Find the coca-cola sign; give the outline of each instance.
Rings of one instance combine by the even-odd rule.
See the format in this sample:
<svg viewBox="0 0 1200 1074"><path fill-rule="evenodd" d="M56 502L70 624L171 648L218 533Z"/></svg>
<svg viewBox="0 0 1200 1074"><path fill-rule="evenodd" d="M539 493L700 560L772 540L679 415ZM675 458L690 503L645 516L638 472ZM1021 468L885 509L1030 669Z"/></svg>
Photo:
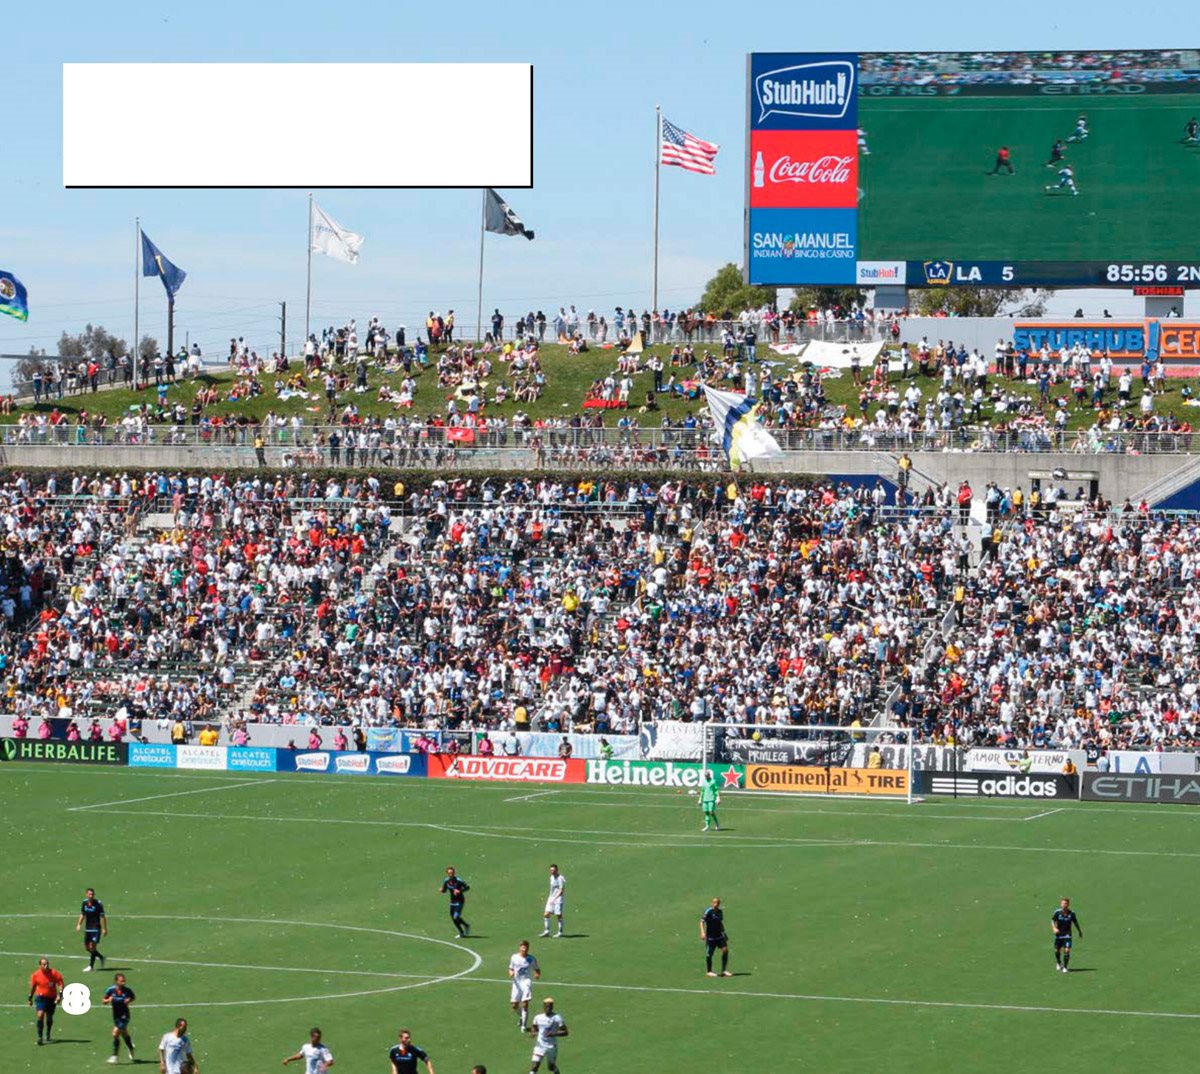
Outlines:
<svg viewBox="0 0 1200 1074"><path fill-rule="evenodd" d="M752 207L795 208L854 208L858 201L858 164L856 134L853 130L841 131L754 131L751 136L749 167L750 203Z"/></svg>
<svg viewBox="0 0 1200 1074"><path fill-rule="evenodd" d="M849 156L826 155L812 161L794 160L786 154L775 160L767 174L767 181L774 183L819 183L835 184L848 182L854 166L854 158Z"/></svg>

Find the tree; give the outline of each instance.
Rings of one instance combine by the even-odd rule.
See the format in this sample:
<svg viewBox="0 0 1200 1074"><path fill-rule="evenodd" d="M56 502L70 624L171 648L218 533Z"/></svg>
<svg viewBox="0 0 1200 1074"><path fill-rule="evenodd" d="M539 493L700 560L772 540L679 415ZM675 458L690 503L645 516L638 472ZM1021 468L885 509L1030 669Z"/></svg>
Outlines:
<svg viewBox="0 0 1200 1074"><path fill-rule="evenodd" d="M750 286L744 283L741 271L735 263L726 263L707 284L703 295L697 304L697 308L720 315L726 311L734 313L776 304L777 289L773 287L762 287Z"/></svg>
<svg viewBox="0 0 1200 1074"><path fill-rule="evenodd" d="M821 310L830 309L845 315L855 308L866 306L866 289L854 287L817 287L797 289L789 307L792 312L803 314L814 308Z"/></svg>
<svg viewBox="0 0 1200 1074"><path fill-rule="evenodd" d="M49 366L44 350L40 351L35 347L31 346L28 355L17 362L12 377L14 383L24 383L32 380L35 373L39 371L45 372Z"/></svg>
<svg viewBox="0 0 1200 1074"><path fill-rule="evenodd" d="M120 359L129 351L125 340L115 336L99 325L94 326L89 323L83 332L77 335L71 335L64 331L58 343L58 357L73 359L102 359L111 353Z"/></svg>
<svg viewBox="0 0 1200 1074"><path fill-rule="evenodd" d="M923 316L948 315L982 317L1010 316L1031 317L1044 314L1046 300L1055 293L1050 290L1030 290L1014 288L940 287L909 291L909 306L912 313Z"/></svg>
<svg viewBox="0 0 1200 1074"><path fill-rule="evenodd" d="M153 359L155 355L159 352L159 345L156 339L147 335L143 335L138 347L138 356L142 359Z"/></svg>

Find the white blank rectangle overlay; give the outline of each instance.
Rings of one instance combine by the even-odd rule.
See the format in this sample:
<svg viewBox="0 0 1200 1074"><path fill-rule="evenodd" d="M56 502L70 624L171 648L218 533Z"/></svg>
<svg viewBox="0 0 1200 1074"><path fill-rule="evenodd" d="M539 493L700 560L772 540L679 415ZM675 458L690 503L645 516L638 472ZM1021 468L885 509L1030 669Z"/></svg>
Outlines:
<svg viewBox="0 0 1200 1074"><path fill-rule="evenodd" d="M515 63L377 64L337 63L71 63L63 65L63 181L65 187L532 187L532 65Z"/></svg>

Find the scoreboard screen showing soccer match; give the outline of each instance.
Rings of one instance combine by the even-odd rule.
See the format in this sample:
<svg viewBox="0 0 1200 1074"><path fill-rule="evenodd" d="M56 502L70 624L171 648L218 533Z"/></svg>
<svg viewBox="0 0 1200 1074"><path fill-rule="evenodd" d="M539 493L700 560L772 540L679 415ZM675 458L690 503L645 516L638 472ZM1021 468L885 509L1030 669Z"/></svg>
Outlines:
<svg viewBox="0 0 1200 1074"><path fill-rule="evenodd" d="M1168 285L1200 289L1200 49L1051 53L755 53L747 58L746 273L749 283L777 285L942 286L1103 286Z"/></svg>

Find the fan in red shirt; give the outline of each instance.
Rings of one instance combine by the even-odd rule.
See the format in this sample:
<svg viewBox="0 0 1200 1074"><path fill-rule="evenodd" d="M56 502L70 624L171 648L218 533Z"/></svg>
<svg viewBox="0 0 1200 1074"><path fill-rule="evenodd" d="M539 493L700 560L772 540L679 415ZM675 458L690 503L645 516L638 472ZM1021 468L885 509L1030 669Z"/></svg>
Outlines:
<svg viewBox="0 0 1200 1074"><path fill-rule="evenodd" d="M46 1043L50 1041L55 1009L62 992L64 984L62 975L51 967L47 958L43 957L39 960L38 969L31 974L30 983L29 1005L34 1006L36 1000L37 1020L37 1042L39 1046L43 1044L43 1029Z"/></svg>

